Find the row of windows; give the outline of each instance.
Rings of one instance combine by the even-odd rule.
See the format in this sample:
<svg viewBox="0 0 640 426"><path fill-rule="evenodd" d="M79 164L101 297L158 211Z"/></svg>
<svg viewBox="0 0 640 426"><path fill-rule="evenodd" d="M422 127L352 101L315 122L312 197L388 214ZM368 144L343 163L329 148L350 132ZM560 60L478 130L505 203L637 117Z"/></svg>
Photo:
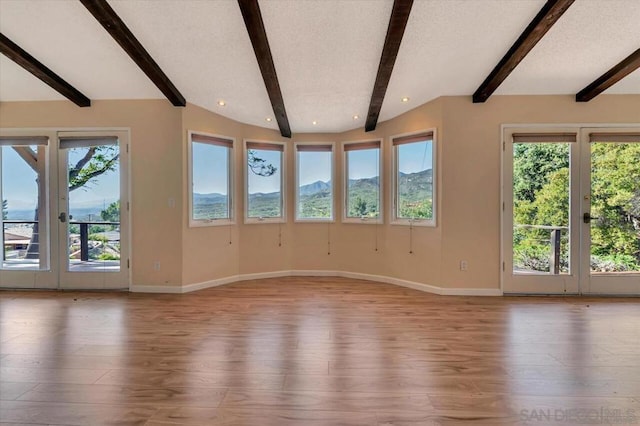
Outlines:
<svg viewBox="0 0 640 426"><path fill-rule="evenodd" d="M190 160L189 168L190 186L190 226L225 224L234 223L233 187L233 161L234 139L194 132L189 132ZM392 212L392 223L402 224L435 225L435 142L433 130L390 138L393 147ZM285 163L287 144L278 142L244 141L245 223L264 222L283 222L285 218ZM295 154L295 221L328 222L335 220L334 188L336 183L334 162L335 143L296 143L293 147ZM344 161L344 199L341 217L344 222L364 223L368 222L381 223L382 192L381 187L381 140L359 142L346 142L341 144Z"/></svg>

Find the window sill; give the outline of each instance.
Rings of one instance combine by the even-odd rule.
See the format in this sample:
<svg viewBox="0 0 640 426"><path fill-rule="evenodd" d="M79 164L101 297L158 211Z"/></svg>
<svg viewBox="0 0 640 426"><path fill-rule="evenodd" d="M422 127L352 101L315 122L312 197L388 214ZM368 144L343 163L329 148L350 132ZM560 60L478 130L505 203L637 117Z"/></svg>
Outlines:
<svg viewBox="0 0 640 426"><path fill-rule="evenodd" d="M319 218L297 218L293 221L296 223L336 223L335 219L331 218L325 218L327 219Z"/></svg>
<svg viewBox="0 0 640 426"><path fill-rule="evenodd" d="M235 225L237 223L233 220L227 219L209 219L207 220L199 220L193 221L192 219L189 223L189 227L192 228L208 227L225 226Z"/></svg>
<svg viewBox="0 0 640 426"><path fill-rule="evenodd" d="M391 222L391 225L405 226L422 227L430 227L435 228L436 224L435 220L421 220L401 219L396 219Z"/></svg>
<svg viewBox="0 0 640 426"><path fill-rule="evenodd" d="M245 218L244 223L245 224L249 225L254 224L278 224L287 223L286 218L281 217L273 218L255 218L251 217L253 218Z"/></svg>
<svg viewBox="0 0 640 426"><path fill-rule="evenodd" d="M342 222L346 224L362 224L379 225L384 223L383 219L381 218L343 218Z"/></svg>

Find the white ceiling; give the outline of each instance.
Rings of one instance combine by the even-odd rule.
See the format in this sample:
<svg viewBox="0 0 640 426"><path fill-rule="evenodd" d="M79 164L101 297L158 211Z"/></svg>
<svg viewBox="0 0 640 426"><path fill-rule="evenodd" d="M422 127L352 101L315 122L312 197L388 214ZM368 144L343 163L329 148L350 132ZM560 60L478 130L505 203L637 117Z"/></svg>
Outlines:
<svg viewBox="0 0 640 426"><path fill-rule="evenodd" d="M260 4L292 132L339 132L364 125L393 0L260 0ZM111 5L189 102L242 122L277 129L277 123L264 120L274 115L236 0L109 0ZM415 0L380 116L381 122L438 97L449 95L471 95L543 5L545 0ZM151 99L164 97L82 5L77 0L0 0L0 31L93 100L106 99ZM574 94L639 47L640 0L577 0L558 22L497 90L496 94ZM4 56L0 57L0 101L64 99L63 97ZM640 69L604 93L640 93ZM406 104L399 101L405 95L411 99ZM227 103L223 108L216 104L221 99Z"/></svg>

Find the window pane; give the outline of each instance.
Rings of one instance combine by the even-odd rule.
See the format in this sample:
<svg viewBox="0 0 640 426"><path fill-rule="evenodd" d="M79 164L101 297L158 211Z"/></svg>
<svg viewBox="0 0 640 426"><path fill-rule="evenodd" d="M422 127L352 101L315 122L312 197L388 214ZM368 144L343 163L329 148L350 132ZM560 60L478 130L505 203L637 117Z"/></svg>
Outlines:
<svg viewBox="0 0 640 426"><path fill-rule="evenodd" d="M333 217L332 210L332 182L331 178L332 172L332 152L298 152L298 196L297 217L303 219L330 219Z"/></svg>
<svg viewBox="0 0 640 426"><path fill-rule="evenodd" d="M67 150L67 168L69 176L68 195L68 207L69 219L67 223L68 257L67 270L73 272L108 271L115 272L120 270L121 251L120 230L121 215L120 202L120 148L118 144L90 145L94 143L98 144L106 142L100 139L92 140L88 139L84 141L76 140L67 145L61 139L60 147L75 146ZM89 158L88 164L83 162ZM92 171L96 172L90 177Z"/></svg>
<svg viewBox="0 0 640 426"><path fill-rule="evenodd" d="M532 143L513 143L513 274L547 273L554 274L570 274L569 254L570 250L570 143Z"/></svg>
<svg viewBox="0 0 640 426"><path fill-rule="evenodd" d="M396 185L397 191L396 218L413 219L433 220L433 141L424 141L399 145L395 146L397 157L397 168Z"/></svg>
<svg viewBox="0 0 640 426"><path fill-rule="evenodd" d="M230 219L229 186L229 169L230 149L226 147L204 143L193 142L192 147L192 183L193 199L192 220Z"/></svg>
<svg viewBox="0 0 640 426"><path fill-rule="evenodd" d="M46 215L46 205L39 195L39 187L45 184L45 168L40 166L44 159L45 146L0 146L1 161L0 165L2 181L2 186L0 190L2 205L3 250L2 267L8 269L43 269L47 268L46 249L46 235L40 233L39 229L43 228L41 221ZM31 165L25 158L31 157L35 160Z"/></svg>
<svg viewBox="0 0 640 426"><path fill-rule="evenodd" d="M379 218L379 212L380 194L379 171L379 148L374 149L346 151L347 165L347 217L352 218Z"/></svg>
<svg viewBox="0 0 640 426"><path fill-rule="evenodd" d="M247 175L248 205L247 212L249 218L271 218L282 217L282 195L281 190L282 186L281 175L282 155L281 151L255 149L249 149L247 152Z"/></svg>

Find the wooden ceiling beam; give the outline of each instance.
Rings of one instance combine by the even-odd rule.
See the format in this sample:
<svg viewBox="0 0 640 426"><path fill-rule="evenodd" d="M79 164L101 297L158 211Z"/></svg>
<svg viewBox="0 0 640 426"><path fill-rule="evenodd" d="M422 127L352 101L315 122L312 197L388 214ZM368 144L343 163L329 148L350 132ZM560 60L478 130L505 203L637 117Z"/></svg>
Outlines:
<svg viewBox="0 0 640 426"><path fill-rule="evenodd" d="M0 52L13 61L38 78L65 97L80 107L89 107L91 103L90 99L83 94L19 46L0 32Z"/></svg>
<svg viewBox="0 0 640 426"><path fill-rule="evenodd" d="M576 102L587 102L594 98L613 85L640 67L640 48L613 67L597 79L582 90L576 95Z"/></svg>
<svg viewBox="0 0 640 426"><path fill-rule="evenodd" d="M413 0L394 0L393 7L379 65L370 102L365 125L365 131L369 132L375 130L381 109L391 76L404 33L409 17Z"/></svg>
<svg viewBox="0 0 640 426"><path fill-rule="evenodd" d="M576 0L548 0L543 7L508 51L472 96L473 103L484 103L551 28L573 3Z"/></svg>
<svg viewBox="0 0 640 426"><path fill-rule="evenodd" d="M106 0L79 0L140 68L167 98L174 106L184 107L186 104L186 100L146 50L116 13L109 5Z"/></svg>
<svg viewBox="0 0 640 426"><path fill-rule="evenodd" d="M239 5L249 37L251 41L256 57L279 128L282 136L288 138L292 135L276 71L259 5L257 0L238 0Z"/></svg>

